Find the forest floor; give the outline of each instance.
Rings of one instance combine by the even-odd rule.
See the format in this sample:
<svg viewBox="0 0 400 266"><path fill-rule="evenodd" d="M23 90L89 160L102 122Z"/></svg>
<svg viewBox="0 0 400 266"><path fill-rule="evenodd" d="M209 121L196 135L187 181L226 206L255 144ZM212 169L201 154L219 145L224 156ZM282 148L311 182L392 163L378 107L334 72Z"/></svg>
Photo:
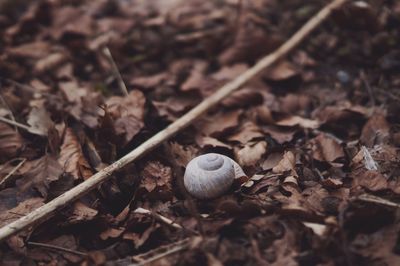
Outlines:
<svg viewBox="0 0 400 266"><path fill-rule="evenodd" d="M113 178L36 226L12 236L0 244L0 265L360 265L400 265L400 44L400 1L371 0L346 3L286 57L220 103L201 118L156 149L113 174ZM62 194L120 158L177 119L223 85L238 76L264 56L280 46L328 1L230 0L116 1L44 0L0 2L0 167L0 227L8 224ZM213 200L198 200L188 197L182 185L183 170L190 159L208 152L217 152L235 159L249 177L237 180L229 192Z"/></svg>

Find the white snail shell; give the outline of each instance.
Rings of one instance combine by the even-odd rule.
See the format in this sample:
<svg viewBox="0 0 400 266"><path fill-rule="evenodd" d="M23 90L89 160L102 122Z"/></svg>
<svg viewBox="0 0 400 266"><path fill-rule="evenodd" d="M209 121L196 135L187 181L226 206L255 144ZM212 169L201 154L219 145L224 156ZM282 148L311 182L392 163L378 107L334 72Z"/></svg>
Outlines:
<svg viewBox="0 0 400 266"><path fill-rule="evenodd" d="M246 176L239 165L229 157L215 153L209 153L197 157L193 159L188 163L184 176L184 186L189 193L196 198L201 199L209 199L217 197L229 190L235 178Z"/></svg>

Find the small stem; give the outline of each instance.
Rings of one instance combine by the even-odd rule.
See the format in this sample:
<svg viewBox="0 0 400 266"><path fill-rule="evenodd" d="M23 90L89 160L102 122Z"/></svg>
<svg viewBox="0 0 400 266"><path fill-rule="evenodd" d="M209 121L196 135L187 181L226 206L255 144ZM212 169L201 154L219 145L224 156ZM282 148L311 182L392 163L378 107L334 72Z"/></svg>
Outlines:
<svg viewBox="0 0 400 266"><path fill-rule="evenodd" d="M29 241L28 244L28 245L40 247L45 248L52 249L60 251L66 252L80 256L88 256L88 254L86 253L62 247L49 244L41 243L37 242L33 242Z"/></svg>
<svg viewBox="0 0 400 266"><path fill-rule="evenodd" d="M126 96L128 95L128 91L126 86L123 80L115 61L112 56L111 52L108 47L103 48L103 52L108 59L112 67L112 69L116 78L117 78L118 84L122 93Z"/></svg>
<svg viewBox="0 0 400 266"><path fill-rule="evenodd" d="M30 127L15 121L2 117L0 117L0 121L6 123L20 128L28 131L30 130Z"/></svg>
<svg viewBox="0 0 400 266"><path fill-rule="evenodd" d="M0 188L6 183L11 176L13 176L14 173L26 162L26 158L24 158L21 162L12 169L0 182Z"/></svg>

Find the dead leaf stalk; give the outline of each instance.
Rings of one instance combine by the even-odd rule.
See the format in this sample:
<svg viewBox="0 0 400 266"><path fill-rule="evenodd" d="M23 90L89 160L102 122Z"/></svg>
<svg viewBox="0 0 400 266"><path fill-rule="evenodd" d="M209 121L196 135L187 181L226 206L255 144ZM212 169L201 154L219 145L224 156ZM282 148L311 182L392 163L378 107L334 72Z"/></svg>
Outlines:
<svg viewBox="0 0 400 266"><path fill-rule="evenodd" d="M23 166L22 165L26 162L26 159L25 158L20 161L22 162L20 162L0 181L0 188L2 188L5 183L6 185L6 182L11 181L10 179L19 168Z"/></svg>
<svg viewBox="0 0 400 266"><path fill-rule="evenodd" d="M82 252L66 248L58 246L43 243L35 242L28 242L28 245L44 248L56 250L64 252L66 252L80 256L87 256L87 253Z"/></svg>
<svg viewBox="0 0 400 266"><path fill-rule="evenodd" d="M112 68L114 75L118 82L118 84L122 93L126 96L128 95L128 91L126 86L123 80L117 65L116 64L116 63L112 56L111 52L108 47L105 47L103 51L104 55L106 56L110 63Z"/></svg>

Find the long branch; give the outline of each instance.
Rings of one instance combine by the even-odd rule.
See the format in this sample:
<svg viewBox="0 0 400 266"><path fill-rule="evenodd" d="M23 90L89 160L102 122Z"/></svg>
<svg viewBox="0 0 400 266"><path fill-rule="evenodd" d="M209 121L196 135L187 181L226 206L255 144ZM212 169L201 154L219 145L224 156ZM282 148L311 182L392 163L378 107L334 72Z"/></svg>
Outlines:
<svg viewBox="0 0 400 266"><path fill-rule="evenodd" d="M178 132L189 125L212 107L216 105L223 99L242 86L265 69L287 54L294 48L332 13L333 10L341 6L347 0L334 0L322 9L297 31L294 35L275 51L261 59L257 64L247 70L232 81L222 87L212 95L207 98L198 105L164 129L143 143L135 149L117 161L97 173L75 187L23 217L1 228L0 229L0 241L22 230L33 226L50 217L58 210L92 190L111 177L114 172L122 168L156 147L166 140L170 138Z"/></svg>

